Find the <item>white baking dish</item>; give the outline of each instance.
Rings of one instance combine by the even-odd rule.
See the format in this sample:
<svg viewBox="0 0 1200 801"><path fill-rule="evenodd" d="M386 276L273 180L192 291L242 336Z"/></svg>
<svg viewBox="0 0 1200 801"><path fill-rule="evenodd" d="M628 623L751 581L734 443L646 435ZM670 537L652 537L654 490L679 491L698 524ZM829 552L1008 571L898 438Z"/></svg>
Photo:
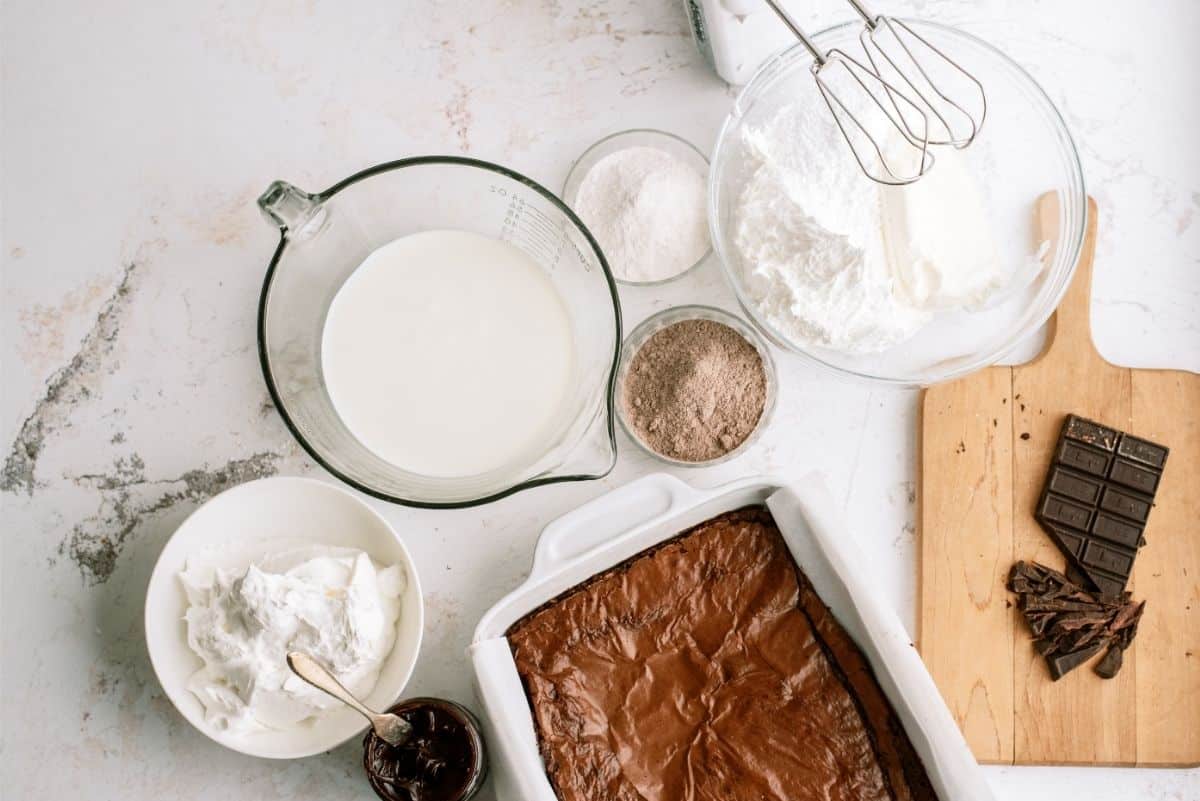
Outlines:
<svg viewBox="0 0 1200 801"><path fill-rule="evenodd" d="M942 801L991 801L993 797L956 724L897 616L874 592L866 562L842 524L821 479L811 476L794 485L766 478L745 479L708 490L697 490L666 474L654 474L617 489L578 508L548 525L539 539L530 576L526 582L495 605L481 620L467 654L472 662L478 695L483 708L497 796L500 801L555 801L556 796L546 776L538 751L532 713L504 633L512 624L545 603L587 579L692 526L727 511L755 504L767 503L795 559L825 603L864 652L924 764Z"/></svg>

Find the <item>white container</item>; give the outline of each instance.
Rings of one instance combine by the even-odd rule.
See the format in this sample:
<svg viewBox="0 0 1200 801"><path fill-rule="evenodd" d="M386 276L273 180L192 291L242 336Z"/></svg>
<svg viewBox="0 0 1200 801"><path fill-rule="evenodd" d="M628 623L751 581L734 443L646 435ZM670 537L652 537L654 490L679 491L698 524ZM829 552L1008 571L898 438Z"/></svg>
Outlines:
<svg viewBox="0 0 1200 801"><path fill-rule="evenodd" d="M187 689L187 680L203 663L189 647L184 616L189 604L178 577L189 557L203 553L217 555L213 562L227 568L240 568L271 553L292 548L319 545L352 548L367 552L379 565L400 565L407 574L394 646L383 663L376 686L362 701L376 709L388 707L398 699L415 667L423 631L423 599L415 565L403 541L386 520L354 494L334 484L304 477L274 477L243 483L212 498L192 513L177 529L160 554L148 585L145 606L145 637L152 666L166 694L185 719L205 735L224 746L247 755L274 759L295 759L325 752L363 733L368 723L356 712L340 705L325 711L313 721L285 730L269 730L240 734L217 730L207 722L201 701Z"/></svg>
<svg viewBox="0 0 1200 801"><path fill-rule="evenodd" d="M709 490L697 490L666 474L652 474L600 497L549 524L540 536L530 577L483 616L468 652L484 717L498 800L503 801L557 801L538 752L532 713L505 634L513 623L576 585L689 528L725 512L750 505L767 504L793 556L831 612L861 648L923 762L936 791L943 801L992 801L992 795L957 726L897 616L874 592L865 559L844 527L820 478L810 476L793 485L768 478L744 479Z"/></svg>

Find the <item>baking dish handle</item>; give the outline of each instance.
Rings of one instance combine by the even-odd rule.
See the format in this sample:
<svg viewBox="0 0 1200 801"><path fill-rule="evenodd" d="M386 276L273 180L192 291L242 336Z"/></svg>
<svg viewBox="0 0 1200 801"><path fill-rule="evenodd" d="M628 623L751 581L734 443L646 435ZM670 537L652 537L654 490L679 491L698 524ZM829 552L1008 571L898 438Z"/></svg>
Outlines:
<svg viewBox="0 0 1200 801"><path fill-rule="evenodd" d="M531 580L558 569L562 565L630 530L694 504L702 494L677 478L664 473L649 475L611 491L583 505L548 524L539 538L534 557Z"/></svg>

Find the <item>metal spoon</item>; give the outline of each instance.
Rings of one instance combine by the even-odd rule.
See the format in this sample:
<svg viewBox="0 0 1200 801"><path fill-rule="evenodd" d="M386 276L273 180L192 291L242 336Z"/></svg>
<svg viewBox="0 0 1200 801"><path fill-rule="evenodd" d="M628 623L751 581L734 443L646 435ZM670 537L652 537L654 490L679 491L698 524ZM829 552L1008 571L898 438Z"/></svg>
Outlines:
<svg viewBox="0 0 1200 801"><path fill-rule="evenodd" d="M340 684L329 671L306 653L295 651L286 654L286 660L290 669L304 681L351 707L369 720L376 735L392 746L402 745L411 735L413 726L396 714L375 712L364 705Z"/></svg>

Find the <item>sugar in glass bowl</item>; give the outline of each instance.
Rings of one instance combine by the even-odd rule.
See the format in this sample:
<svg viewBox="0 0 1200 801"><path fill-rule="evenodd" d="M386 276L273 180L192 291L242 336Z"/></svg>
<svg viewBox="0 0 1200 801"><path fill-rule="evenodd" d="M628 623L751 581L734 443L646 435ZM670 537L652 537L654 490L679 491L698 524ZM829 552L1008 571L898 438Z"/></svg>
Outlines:
<svg viewBox="0 0 1200 801"><path fill-rule="evenodd" d="M597 164L608 156L629 148L653 148L664 152L692 168L707 181L709 174L709 163L705 155L691 143L674 134L654 129L632 129L611 134L590 145L572 165L565 182L562 194L563 201L574 210L577 205L579 190L588 174ZM613 265L615 279L618 284L642 287L655 287L677 280L693 272L711 256L712 250L710 246L696 261L679 271L658 280L641 281L625 277L620 265ZM610 260L614 254L605 254Z"/></svg>

